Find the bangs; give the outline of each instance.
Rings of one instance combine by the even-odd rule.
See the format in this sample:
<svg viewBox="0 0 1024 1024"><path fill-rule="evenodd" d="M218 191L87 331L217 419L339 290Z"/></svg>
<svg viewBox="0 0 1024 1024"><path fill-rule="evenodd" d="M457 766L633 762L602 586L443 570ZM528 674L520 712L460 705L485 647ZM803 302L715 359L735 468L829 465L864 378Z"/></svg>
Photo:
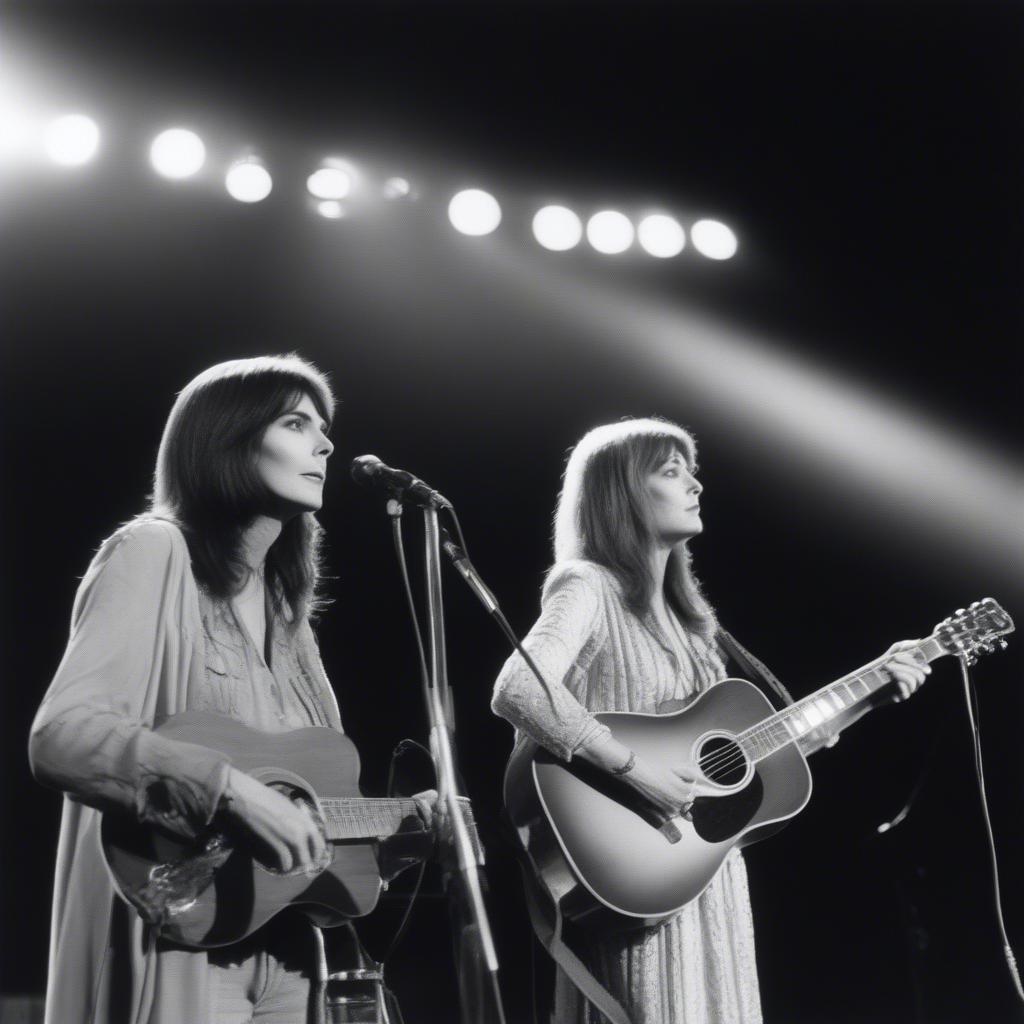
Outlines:
<svg viewBox="0 0 1024 1024"><path fill-rule="evenodd" d="M650 472L658 468L671 458L673 454L678 453L685 459L688 468L692 469L695 462L695 453L691 442L673 433L643 433L635 436L637 462L644 472Z"/></svg>
<svg viewBox="0 0 1024 1024"><path fill-rule="evenodd" d="M643 475L655 471L676 453L682 455L690 471L695 467L696 455L694 443L688 435L668 430L653 430L634 433L625 440L626 447L632 449L632 462Z"/></svg>
<svg viewBox="0 0 1024 1024"><path fill-rule="evenodd" d="M326 422L328 432L333 424L333 400L318 388L311 386L311 382L303 378L298 378L290 382L291 388L274 417L286 414L295 410L301 402L303 398L308 396L313 403L319 415Z"/></svg>

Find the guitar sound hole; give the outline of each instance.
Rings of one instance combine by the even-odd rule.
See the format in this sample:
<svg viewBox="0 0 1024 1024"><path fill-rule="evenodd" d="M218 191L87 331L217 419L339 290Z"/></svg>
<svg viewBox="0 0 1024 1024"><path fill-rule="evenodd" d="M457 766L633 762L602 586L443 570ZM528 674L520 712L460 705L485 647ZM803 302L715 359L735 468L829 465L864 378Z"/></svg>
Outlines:
<svg viewBox="0 0 1024 1024"><path fill-rule="evenodd" d="M737 743L726 737L711 737L702 745L698 763L705 776L712 781L725 786L738 784L746 774L747 764L746 759Z"/></svg>

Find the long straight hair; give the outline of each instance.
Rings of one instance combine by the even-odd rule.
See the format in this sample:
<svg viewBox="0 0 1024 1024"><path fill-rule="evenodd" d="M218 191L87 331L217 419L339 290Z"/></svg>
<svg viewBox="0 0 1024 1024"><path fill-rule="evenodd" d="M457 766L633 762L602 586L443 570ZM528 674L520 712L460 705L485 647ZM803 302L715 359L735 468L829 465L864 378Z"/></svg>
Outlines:
<svg viewBox="0 0 1024 1024"><path fill-rule="evenodd" d="M213 596L225 600L238 592L250 574L243 557L242 540L246 528L268 503L271 496L256 469L258 451L266 428L277 418L294 409L307 394L328 425L333 418L334 398L325 377L311 364L294 354L235 360L218 364L197 375L179 394L166 423L158 454L148 516L174 521L186 538L196 579ZM305 618L316 614L325 603L319 594L322 530L312 513L306 512L289 519L267 553L264 578L274 611L294 629Z"/></svg>
<svg viewBox="0 0 1024 1024"><path fill-rule="evenodd" d="M653 579L648 555L655 541L646 491L646 477L678 450L691 470L695 467L696 445L692 436L676 424L660 419L629 419L591 429L575 447L568 460L555 516L554 545L555 564L570 559L586 559L607 567L620 583L626 605L641 617L649 611L657 582ZM666 598L687 626L710 642L718 628L715 613L703 595L698 580L693 571L687 541L682 541L670 552L664 584Z"/></svg>

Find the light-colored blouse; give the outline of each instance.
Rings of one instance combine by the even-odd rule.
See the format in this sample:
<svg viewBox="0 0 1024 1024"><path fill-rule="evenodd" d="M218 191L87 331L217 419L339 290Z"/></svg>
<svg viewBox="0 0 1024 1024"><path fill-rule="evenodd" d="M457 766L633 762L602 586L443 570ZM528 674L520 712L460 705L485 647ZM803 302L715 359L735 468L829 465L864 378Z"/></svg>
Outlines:
<svg viewBox="0 0 1024 1024"><path fill-rule="evenodd" d="M727 674L715 647L685 628L670 636L651 612L639 617L624 604L621 586L608 568L580 559L555 566L543 591L541 615L523 643L549 685L550 694L540 685L517 653L508 658L495 684L492 709L515 726L521 740L526 735L566 761L605 728L593 716L598 711L665 713L678 709ZM661 926L613 935L587 935L584 955L593 973L624 1006L636 1024L759 1024L761 1015L747 877L741 853L733 851L702 895ZM555 1020L560 1024L603 1021L559 969L556 977Z"/></svg>
<svg viewBox="0 0 1024 1024"><path fill-rule="evenodd" d="M193 575L187 545L178 527L160 519L142 518L119 530L102 545L78 588L67 649L35 719L30 739L30 760L37 779L65 792L56 867L45 1024L179 1024L211 1020L207 953L158 947L144 922L115 894L99 847L100 810L117 810L192 836L211 820L223 793L230 764L225 756L200 746L164 738L150 730L156 719L195 707L218 711L269 731L316 723L341 729L339 712L307 621L291 632L275 622L270 666L246 639L235 615L200 592Z"/></svg>

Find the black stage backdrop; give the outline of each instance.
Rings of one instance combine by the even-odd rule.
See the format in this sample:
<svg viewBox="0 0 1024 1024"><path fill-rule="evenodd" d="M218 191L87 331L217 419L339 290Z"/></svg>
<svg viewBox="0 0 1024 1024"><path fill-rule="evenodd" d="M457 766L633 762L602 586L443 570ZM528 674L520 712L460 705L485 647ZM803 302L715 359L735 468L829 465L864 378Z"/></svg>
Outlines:
<svg viewBox="0 0 1024 1024"><path fill-rule="evenodd" d="M413 653L381 503L351 485L346 463L365 451L417 472L456 501L477 563L520 632L530 627L549 554L549 523L565 451L588 427L629 414L661 414L688 424L701 440L706 531L693 545L697 568L724 621L802 695L988 593L1022 619L1021 550L1010 504L1020 391L1022 20L1019 4L411 4L3 5L3 77L45 109L93 112L104 134L99 159L79 170L4 165L0 211L2 246L5 698L2 991L42 991L59 798L31 781L24 752L29 722L61 655L76 582L101 538L142 508L161 427L176 391L199 370L222 359L294 349L330 372L341 400L324 510L333 601L318 630L346 726L363 751L366 789L380 792L391 747L404 736L425 739ZM781 836L747 852L767 1022L1019 1020L999 944L957 665L947 658L912 703L875 714L816 759L813 802ZM514 863L497 836L500 784L512 731L488 712L490 685L506 655L503 641L452 574L447 577L449 654L464 772L488 841L490 896L510 1020L529 1020L530 946ZM688 224L706 214L734 224L742 244L736 260L713 264L687 248L677 260L546 253L528 238L531 210L551 200L584 209L665 207ZM980 716L1010 935L1024 952L1020 653L1013 647L978 666ZM435 871L390 970L410 1021L455 1020L455 984ZM230 201L214 176L172 186L146 167L147 138L179 121L206 136L212 169L252 144L275 173L275 192L256 207ZM306 174L329 153L345 154L362 170L364 190L337 223L315 217L303 195ZM464 186L487 187L504 202L505 222L489 239L459 237L445 222L447 197ZM898 811L934 747L931 769L910 819L886 837L875 826ZM395 897L364 925L366 941L379 954L402 908ZM370 186L395 172L411 179L415 200L387 205ZM416 516L407 514L410 553L420 552Z"/></svg>

